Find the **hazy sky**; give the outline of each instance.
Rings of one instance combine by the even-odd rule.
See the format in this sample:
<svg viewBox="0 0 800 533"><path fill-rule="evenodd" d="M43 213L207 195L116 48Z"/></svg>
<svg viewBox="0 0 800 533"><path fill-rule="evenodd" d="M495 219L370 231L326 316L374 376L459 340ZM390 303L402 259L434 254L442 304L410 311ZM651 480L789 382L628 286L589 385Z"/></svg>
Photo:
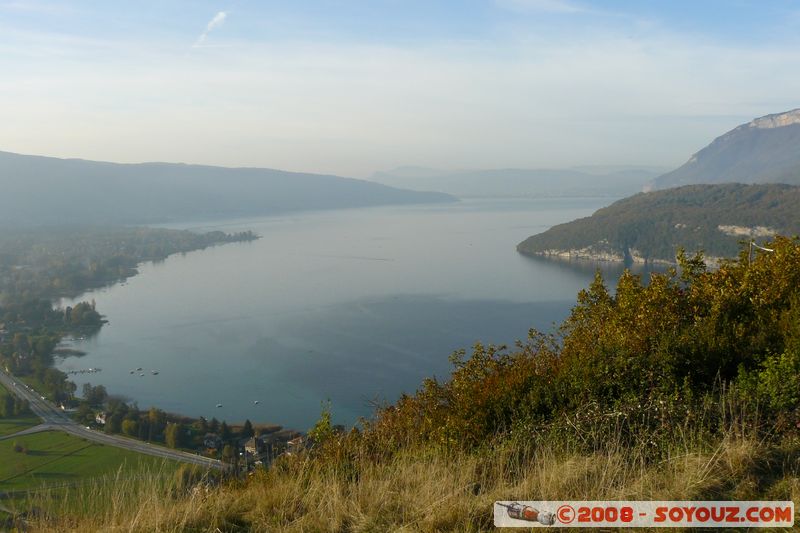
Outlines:
<svg viewBox="0 0 800 533"><path fill-rule="evenodd" d="M117 1L0 1L0 150L114 161L177 161L238 166L260 166L361 176L400 165L447 167L530 167L628 163L676 166L720 133L754 117L800 106L800 1L692 0L688 1L470 0Z"/></svg>

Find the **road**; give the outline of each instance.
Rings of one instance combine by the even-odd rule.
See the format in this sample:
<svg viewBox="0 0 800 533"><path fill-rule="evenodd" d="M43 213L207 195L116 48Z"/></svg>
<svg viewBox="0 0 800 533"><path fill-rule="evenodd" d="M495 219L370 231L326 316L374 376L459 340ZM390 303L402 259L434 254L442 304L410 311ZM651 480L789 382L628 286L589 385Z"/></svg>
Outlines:
<svg viewBox="0 0 800 533"><path fill-rule="evenodd" d="M12 376L0 370L0 382L11 392L17 396L28 401L32 412L41 418L43 423L24 432L53 430L62 431L90 441L167 459L218 469L225 469L226 465L220 461L186 452L170 449L133 439L116 435L111 435L85 428L74 421L50 402L38 395L36 391L27 388L26 384Z"/></svg>

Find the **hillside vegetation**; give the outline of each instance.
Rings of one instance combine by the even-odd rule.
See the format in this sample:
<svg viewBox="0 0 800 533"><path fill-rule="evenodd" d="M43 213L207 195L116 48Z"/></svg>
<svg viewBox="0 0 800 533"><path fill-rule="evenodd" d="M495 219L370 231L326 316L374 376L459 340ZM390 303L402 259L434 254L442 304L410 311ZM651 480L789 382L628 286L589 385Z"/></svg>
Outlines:
<svg viewBox="0 0 800 533"><path fill-rule="evenodd" d="M762 185L722 184L718 185L696 185L634 195L599 210L591 216L556 226L540 234L532 236L518 245L518 251L529 254L601 259L674 262L678 248L683 248L691 252L702 250L710 257L732 257L736 255L740 242L755 237L762 239L775 234L800 235L800 187L778 184Z"/></svg>
<svg viewBox="0 0 800 533"><path fill-rule="evenodd" d="M228 531L491 531L494 499L789 499L800 499L800 240L778 237L768 245L775 251L749 261L746 252L710 272L700 257L679 256L681 269L651 275L649 283L626 271L611 292L600 275L579 294L573 311L554 336L533 332L514 348L477 344L468 358L462 351L453 355L454 370L448 381L426 380L416 392L378 410L375 417L345 435L334 430L327 415L309 432L315 443L311 451L276 462L270 469L246 480L191 487L185 475L172 486L122 478L115 483L125 492L76 492L71 496L93 512L68 511L74 504L53 515L28 518L33 530ZM101 496L114 505L99 506Z"/></svg>

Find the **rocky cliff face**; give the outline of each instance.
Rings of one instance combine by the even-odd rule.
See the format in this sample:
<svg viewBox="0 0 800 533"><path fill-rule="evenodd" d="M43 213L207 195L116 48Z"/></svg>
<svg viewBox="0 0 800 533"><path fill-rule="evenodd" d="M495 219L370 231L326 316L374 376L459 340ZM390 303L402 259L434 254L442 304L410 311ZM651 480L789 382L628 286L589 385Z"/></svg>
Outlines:
<svg viewBox="0 0 800 533"><path fill-rule="evenodd" d="M800 124L800 109L797 109L783 113L770 115L753 120L744 127L766 129L784 127L796 124Z"/></svg>
<svg viewBox="0 0 800 533"><path fill-rule="evenodd" d="M742 125L715 139L712 143L695 154L681 167L656 179L647 186L646 191L692 184L737 183L777 183L800 184L800 108L786 112L764 116Z"/></svg>

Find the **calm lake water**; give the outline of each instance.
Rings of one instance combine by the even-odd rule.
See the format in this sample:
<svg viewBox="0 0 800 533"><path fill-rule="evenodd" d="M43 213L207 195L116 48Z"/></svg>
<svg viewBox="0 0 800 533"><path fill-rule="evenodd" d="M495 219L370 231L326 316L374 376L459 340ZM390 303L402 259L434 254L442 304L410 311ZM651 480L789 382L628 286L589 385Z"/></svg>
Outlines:
<svg viewBox="0 0 800 533"><path fill-rule="evenodd" d="M448 354L480 340L486 343L510 343L526 336L530 327L548 331L567 316L578 291L590 282L596 265L578 265L520 256L514 248L518 242L553 225L591 214L612 199L573 199L467 200L456 204L375 208L309 213L198 225L171 226L203 230L239 231L250 228L262 236L259 241L219 246L142 265L139 274L123 284L85 294L80 299L94 298L109 322L96 337L69 343L88 355L66 358L58 364L63 371L101 367L103 372L73 376L79 387L86 381L105 385L110 392L138 402L140 408L156 407L179 413L236 422L246 419L306 430L318 418L322 403L330 398L335 421L349 425L372 412L373 402L392 401L403 392L413 392L424 377L449 375ZM605 265L608 277L619 275L621 267ZM129 371L142 366L144 376Z"/></svg>

